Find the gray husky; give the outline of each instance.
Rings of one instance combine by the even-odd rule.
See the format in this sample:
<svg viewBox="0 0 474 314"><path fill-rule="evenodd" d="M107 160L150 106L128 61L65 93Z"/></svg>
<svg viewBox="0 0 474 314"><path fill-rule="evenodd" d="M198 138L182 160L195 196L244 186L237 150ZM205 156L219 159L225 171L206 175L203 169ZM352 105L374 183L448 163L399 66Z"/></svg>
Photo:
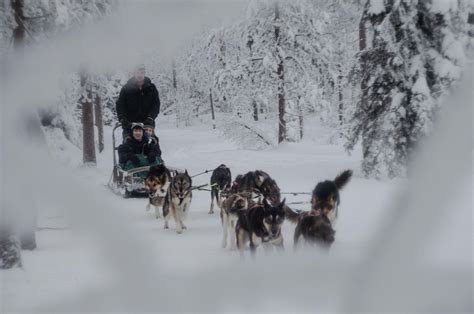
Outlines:
<svg viewBox="0 0 474 314"><path fill-rule="evenodd" d="M165 204L163 208L163 214L165 221L165 229L169 229L168 221L173 215L176 225L176 231L180 234L186 227L183 222L187 215L192 199L192 180L187 171L187 170L183 173L175 172L173 179L172 177Z"/></svg>

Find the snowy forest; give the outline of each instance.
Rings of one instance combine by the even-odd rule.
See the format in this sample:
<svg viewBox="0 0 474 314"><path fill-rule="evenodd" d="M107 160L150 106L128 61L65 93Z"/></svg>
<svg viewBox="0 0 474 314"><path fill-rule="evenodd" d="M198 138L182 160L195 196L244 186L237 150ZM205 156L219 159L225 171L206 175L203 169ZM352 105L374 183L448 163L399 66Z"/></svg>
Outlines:
<svg viewBox="0 0 474 314"><path fill-rule="evenodd" d="M461 260L445 262L446 255L425 242L440 229L472 231L472 222L460 216L473 211L466 200L472 196L472 116L463 111L466 101L472 114L472 66L474 58L474 2L470 0L261 0L221 1L0 0L0 41L2 144L2 215L0 219L0 269L18 266L31 270L27 277L19 273L0 273L7 289L0 289L0 308L7 311L72 310L95 310L200 311L293 312L314 310L309 291L294 297L294 303L282 301L287 295L274 289L294 276L304 291L313 285L305 276L317 256L302 254L297 274L285 268L294 261L288 254L274 264L282 273L281 278L271 271L264 276L274 287L262 295L267 298L250 306L241 305L232 293L251 299L253 290L240 283L228 292L225 284L214 286L212 266L219 277L237 281L241 270L259 290L264 288L252 266L235 264L209 244L217 241L206 233L184 245L157 232L155 219L144 222L145 200L121 200L104 188L115 162L117 147L115 129L121 124L116 107L120 93L140 64L159 93L160 108L155 129L167 164L197 175L192 184L209 183L200 173L223 163L230 166L233 176L256 168L268 169L295 210L304 211L310 192L319 181L330 179L346 168L354 170L354 178L343 192L335 247L321 263L320 275L341 269L341 276L351 274L354 281L322 279L340 298L317 304L318 311L419 310L473 310L463 293L473 292L461 284L459 297L448 296L438 304L430 302L442 293L433 281L413 288L428 287L417 302L410 299L401 308L390 298L370 299L384 282L383 265L397 254L379 248L392 243L400 255L406 242L427 250L426 256L440 256L441 263L459 263L462 267L455 275L439 279L447 289L457 289L450 279L463 277L467 253L472 253L472 240L450 247L450 240L461 234L456 231L441 240L444 250L462 252ZM452 195L465 193L451 200L462 208L453 226L434 214L432 229L424 233L406 221L429 221L419 212L408 213L406 209L425 208L424 216L437 204L433 194ZM167 290L157 300L149 290L154 283L146 271L155 257L163 258L155 277L174 271L192 296L175 309L180 297ZM203 197L198 187L191 206L189 235L210 226L220 231L219 213L208 218L209 192ZM57 266L59 261L72 265L77 262L80 279L76 287L64 282L74 270ZM381 257L354 276L351 264L369 260L370 253ZM22 305L22 294L34 295L43 280L52 277L54 283ZM191 293L201 288L199 282L213 293L222 294L222 301ZM50 263L50 255L40 249L43 244L66 248L54 252L53 261L45 272L42 265ZM353 289L365 274L368 280L355 297L338 292ZM383 218L396 236L377 237ZM120 238L137 260L130 262L114 239ZM103 305L95 294L102 285L111 285ZM119 300L129 282L136 288L129 300ZM185 253L162 257L163 250L174 250L167 240ZM386 295L398 295L399 279L394 279ZM189 261L202 253L192 250L202 245L206 253L195 262L199 267ZM440 185L449 179L459 181L460 189ZM410 262L404 260L394 274L404 274ZM98 212L100 208L119 208L120 214ZM53 294L61 292L68 299L50 302ZM233 275L227 274L224 263L240 269ZM181 290L181 285L168 278L171 289ZM161 236L155 254L147 250ZM253 267L275 262L266 257ZM319 285L316 289L323 296L332 295ZM104 267L93 252L111 264ZM471 167L463 169L465 154ZM292 233L284 245L292 247ZM115 281L111 272L122 273ZM137 208L132 217L127 209ZM108 218L115 227L105 226ZM136 230L148 231L137 237ZM87 232L75 234L76 227ZM430 192L427 182L435 184ZM106 236L96 230L108 230Z"/></svg>
<svg viewBox="0 0 474 314"><path fill-rule="evenodd" d="M472 3L468 1L339 1L250 1L233 24L217 27L203 26L173 57L160 55L160 51L143 51L139 61L146 65L148 75L157 84L161 97L162 115L175 117L177 127L186 127L197 121L212 124L227 137L245 146L259 149L285 142L297 142L304 138L305 117L312 115L333 130L331 141L342 143L350 153L358 143L362 145L362 172L369 177L404 177L410 155L419 140L431 132L438 108L463 76L463 68L472 47ZM62 90L56 103L45 106L40 113L41 123L49 134L61 131L66 139L79 149L83 148L82 115L90 116L88 104L98 102L94 107L97 124L113 125L117 122L115 104L119 91L129 78L131 68L125 69L109 69L105 72L79 70L64 77ZM111 1L2 1L2 54L54 36L68 29L98 20L113 11L119 4ZM99 152L103 141L99 132L97 140Z"/></svg>

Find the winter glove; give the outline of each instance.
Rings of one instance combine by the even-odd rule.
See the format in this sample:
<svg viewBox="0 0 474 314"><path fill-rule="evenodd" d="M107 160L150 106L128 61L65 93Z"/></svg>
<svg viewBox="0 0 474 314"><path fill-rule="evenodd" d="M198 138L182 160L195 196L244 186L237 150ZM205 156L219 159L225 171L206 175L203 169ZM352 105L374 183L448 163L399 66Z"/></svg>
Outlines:
<svg viewBox="0 0 474 314"><path fill-rule="evenodd" d="M136 166L138 166L140 163L140 161L138 157L139 156L133 155L130 158L131 162Z"/></svg>
<svg viewBox="0 0 474 314"><path fill-rule="evenodd" d="M154 155L148 155L147 159L148 159L149 164L152 164L156 162L156 156Z"/></svg>
<svg viewBox="0 0 474 314"><path fill-rule="evenodd" d="M148 155L151 151L152 146L151 145L153 144L147 143L143 145L143 153L146 155ZM146 139L147 140L150 138Z"/></svg>
<svg viewBox="0 0 474 314"><path fill-rule="evenodd" d="M147 117L144 122L144 125L149 125L154 127L155 126L155 122L153 118L149 117Z"/></svg>

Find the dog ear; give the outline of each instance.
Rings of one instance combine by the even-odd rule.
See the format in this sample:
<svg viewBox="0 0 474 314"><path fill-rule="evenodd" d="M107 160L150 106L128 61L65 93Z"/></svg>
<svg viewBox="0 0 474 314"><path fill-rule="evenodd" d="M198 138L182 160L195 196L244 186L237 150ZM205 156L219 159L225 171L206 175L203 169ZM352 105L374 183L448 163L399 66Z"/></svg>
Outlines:
<svg viewBox="0 0 474 314"><path fill-rule="evenodd" d="M185 175L189 176L187 169L185 169Z"/></svg>
<svg viewBox="0 0 474 314"><path fill-rule="evenodd" d="M280 207L283 207L285 205L286 199L285 197L281 202L280 205Z"/></svg>
<svg viewBox="0 0 474 314"><path fill-rule="evenodd" d="M263 183L264 179L265 181L265 176L263 175L261 171L257 170L255 173L255 181L257 185L258 186L260 187Z"/></svg>
<svg viewBox="0 0 474 314"><path fill-rule="evenodd" d="M267 201L265 197L263 200L264 209L267 209L271 207Z"/></svg>

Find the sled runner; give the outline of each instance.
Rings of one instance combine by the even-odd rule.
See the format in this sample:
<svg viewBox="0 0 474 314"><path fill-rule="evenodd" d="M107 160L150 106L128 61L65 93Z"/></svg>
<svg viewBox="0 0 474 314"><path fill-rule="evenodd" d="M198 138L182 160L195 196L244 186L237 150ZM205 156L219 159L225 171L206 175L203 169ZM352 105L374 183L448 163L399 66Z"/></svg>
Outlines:
<svg viewBox="0 0 474 314"><path fill-rule="evenodd" d="M165 164L161 158L157 158L155 162L151 164L148 163L146 156L142 155L137 155L139 162L138 166L133 165L130 160L125 164L118 163L118 146L121 145L116 143L116 138L115 134L117 129L118 129L122 126L118 123L114 128L112 133L113 153L113 169L111 177L108 183L108 187L116 194L121 195L125 198L134 197L146 196L146 192L144 182L144 180L148 173L150 167L162 164ZM180 169L169 167L167 169L180 171Z"/></svg>

